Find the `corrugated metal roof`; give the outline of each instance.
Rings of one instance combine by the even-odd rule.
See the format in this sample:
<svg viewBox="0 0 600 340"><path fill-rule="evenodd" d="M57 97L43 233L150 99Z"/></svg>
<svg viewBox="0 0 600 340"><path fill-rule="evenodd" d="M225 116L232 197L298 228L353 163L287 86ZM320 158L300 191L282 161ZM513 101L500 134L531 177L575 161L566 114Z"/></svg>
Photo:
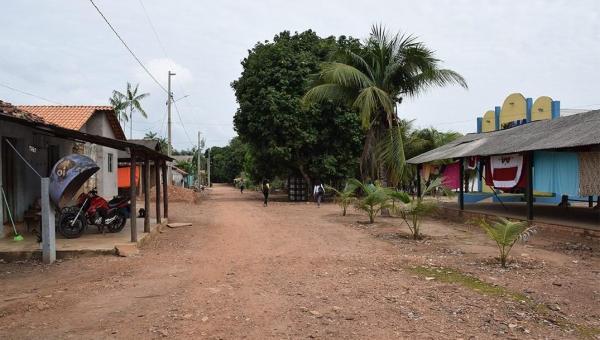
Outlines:
<svg viewBox="0 0 600 340"><path fill-rule="evenodd" d="M539 150L560 149L596 145L600 144L600 110L596 110L550 120L537 121L504 130L475 134L468 134L450 143L412 158L406 162L410 164L420 164L440 160L471 156L485 156L506 154Z"/></svg>

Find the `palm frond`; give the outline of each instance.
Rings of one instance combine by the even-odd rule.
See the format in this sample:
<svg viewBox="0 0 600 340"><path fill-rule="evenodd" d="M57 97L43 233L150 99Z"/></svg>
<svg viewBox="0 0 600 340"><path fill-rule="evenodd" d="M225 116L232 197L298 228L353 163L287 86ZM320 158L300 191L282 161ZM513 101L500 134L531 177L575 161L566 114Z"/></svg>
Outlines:
<svg viewBox="0 0 600 340"><path fill-rule="evenodd" d="M405 163L405 159L401 128L397 126L394 126L386 132L386 135L378 143L376 151L377 158L387 171L388 179L394 187L400 182Z"/></svg>
<svg viewBox="0 0 600 340"><path fill-rule="evenodd" d="M359 90L366 87L374 85L369 77L353 66L347 64L335 62L326 62L321 64L321 70L319 76L320 80L325 83L336 84L347 88L351 88Z"/></svg>
<svg viewBox="0 0 600 340"><path fill-rule="evenodd" d="M350 90L341 86L337 84L322 84L313 87L306 92L302 99L303 104L314 103L318 103L330 101L347 104L351 104L352 95Z"/></svg>
<svg viewBox="0 0 600 340"><path fill-rule="evenodd" d="M133 105L140 114L145 118L147 118L147 114L143 108L142 109L140 102L138 100L134 100L136 101L133 101Z"/></svg>
<svg viewBox="0 0 600 340"><path fill-rule="evenodd" d="M352 106L359 111L363 128L367 128L371 127L372 119L376 115L377 111L381 109L388 114L394 111L393 107L394 105L391 99L386 92L374 86L369 86L371 87L364 88L358 95Z"/></svg>

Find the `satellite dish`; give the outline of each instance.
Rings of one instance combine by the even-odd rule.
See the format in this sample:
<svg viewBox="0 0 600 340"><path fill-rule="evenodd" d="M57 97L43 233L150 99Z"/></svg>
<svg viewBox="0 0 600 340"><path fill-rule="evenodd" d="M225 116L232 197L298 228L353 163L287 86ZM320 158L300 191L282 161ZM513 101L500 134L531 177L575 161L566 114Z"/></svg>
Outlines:
<svg viewBox="0 0 600 340"><path fill-rule="evenodd" d="M547 96L542 96L537 98L534 103L532 107L532 121L544 120L548 120L552 119L552 99Z"/></svg>
<svg viewBox="0 0 600 340"><path fill-rule="evenodd" d="M527 107L525 98L522 94L518 93L513 93L508 96L503 103L502 108L500 115L500 128L506 123L523 120L526 119L526 113Z"/></svg>
<svg viewBox="0 0 600 340"><path fill-rule="evenodd" d="M495 131L495 111L491 110L489 110L483 115L482 124L482 132L486 132Z"/></svg>

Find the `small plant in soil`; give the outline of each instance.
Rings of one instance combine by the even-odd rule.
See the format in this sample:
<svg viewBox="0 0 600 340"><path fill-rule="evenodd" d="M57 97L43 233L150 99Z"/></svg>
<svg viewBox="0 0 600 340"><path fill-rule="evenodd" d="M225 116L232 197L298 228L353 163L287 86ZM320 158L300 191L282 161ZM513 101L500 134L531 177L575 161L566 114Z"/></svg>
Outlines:
<svg viewBox="0 0 600 340"><path fill-rule="evenodd" d="M488 236L496 243L499 250L499 260L503 268L506 268L507 259L510 252L516 242L520 240L526 241L536 232L535 227L529 225L529 223L525 221L512 221L505 218L499 217L494 221L488 221L484 219L480 220L479 224L485 231Z"/></svg>
<svg viewBox="0 0 600 340"><path fill-rule="evenodd" d="M346 216L347 209L356 199L356 192L355 194L357 188L355 184L350 183L346 183L346 184L343 190L338 190L335 188L327 185L327 189L333 191L335 194L335 202L339 204L342 209L342 216Z"/></svg>
<svg viewBox="0 0 600 340"><path fill-rule="evenodd" d="M351 179L347 182L351 185L354 186L362 192L362 195L355 202L356 208L365 212L366 212L369 217L369 223L375 223L375 216L379 214L384 209L390 208L390 196L388 195L389 191L387 188L382 187L380 183L370 184L372 183L365 183L355 179Z"/></svg>
<svg viewBox="0 0 600 340"><path fill-rule="evenodd" d="M444 186L442 184L442 178L437 178L429 183L427 186L423 185L420 196L418 196L411 200L409 196L403 192L398 192L394 194L403 204L396 208L394 206L395 213L399 214L409 229L413 239L417 240L422 238L421 230L420 229L422 220L425 216L429 215L437 209L437 201L429 200L424 200L425 196L437 191L443 191L446 196L451 196L452 192Z"/></svg>

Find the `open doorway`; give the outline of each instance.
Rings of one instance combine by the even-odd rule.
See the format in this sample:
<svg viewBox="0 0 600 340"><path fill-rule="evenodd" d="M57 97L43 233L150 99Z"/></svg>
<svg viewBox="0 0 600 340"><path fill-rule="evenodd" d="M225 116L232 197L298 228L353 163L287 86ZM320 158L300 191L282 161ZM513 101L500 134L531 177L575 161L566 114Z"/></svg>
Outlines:
<svg viewBox="0 0 600 340"><path fill-rule="evenodd" d="M16 156L14 151L7 142L7 138L2 138L1 142L2 168L2 187L6 196L6 203L2 200L3 224L9 222L9 217L7 209L7 203L13 218L15 215L15 201L16 197L15 192L16 166ZM16 145L15 139L10 139L11 145Z"/></svg>

